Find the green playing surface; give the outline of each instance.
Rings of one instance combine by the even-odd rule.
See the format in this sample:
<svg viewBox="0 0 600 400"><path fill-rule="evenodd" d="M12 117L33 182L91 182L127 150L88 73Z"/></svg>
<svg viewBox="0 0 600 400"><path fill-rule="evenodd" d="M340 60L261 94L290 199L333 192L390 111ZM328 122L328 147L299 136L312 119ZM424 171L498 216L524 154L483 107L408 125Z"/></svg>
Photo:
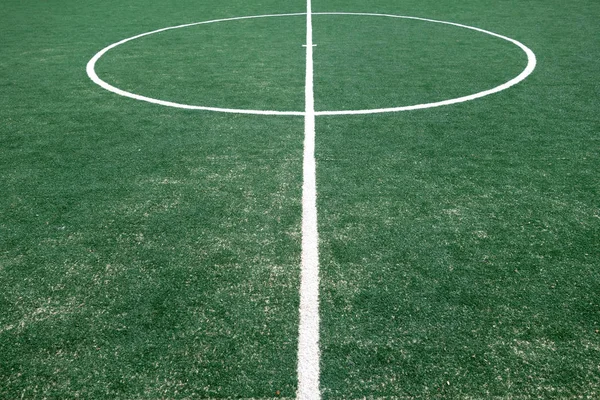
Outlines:
<svg viewBox="0 0 600 400"><path fill-rule="evenodd" d="M245 1L65 0L31 1L4 0L0 5L0 399L150 399L295 398L297 383L304 117L243 115L169 108L116 95L92 83L85 66L98 51L125 38L165 27L232 17L306 12L305 1ZM323 399L460 399L599 398L600 390L600 5L596 0L459 1L313 0L313 12L377 13L429 18L477 27L518 40L536 52L538 64L533 74L516 86L484 98L450 106L397 113L316 117L316 149L320 260L320 386ZM313 15L315 111L400 107L464 96L498 86L521 73L528 57L514 44L481 33L446 25L379 16ZM99 60L95 70L104 81L131 93L179 103L225 108L304 111L306 15L295 15L204 24L147 36L115 48Z"/></svg>

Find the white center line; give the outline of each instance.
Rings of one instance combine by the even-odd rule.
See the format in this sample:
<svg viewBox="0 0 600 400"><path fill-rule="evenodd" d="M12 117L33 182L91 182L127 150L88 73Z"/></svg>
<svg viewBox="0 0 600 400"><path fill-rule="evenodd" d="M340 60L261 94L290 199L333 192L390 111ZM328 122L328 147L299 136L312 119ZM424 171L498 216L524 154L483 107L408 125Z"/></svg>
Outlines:
<svg viewBox="0 0 600 400"><path fill-rule="evenodd" d="M317 218L316 163L314 155L315 145L315 120L313 78L313 49L311 0L307 0L306 55L305 108L305 128L303 170L302 216L302 240L299 323L298 356L298 379L297 400L319 400L321 396L319 386L320 364L319 335L319 263Z"/></svg>

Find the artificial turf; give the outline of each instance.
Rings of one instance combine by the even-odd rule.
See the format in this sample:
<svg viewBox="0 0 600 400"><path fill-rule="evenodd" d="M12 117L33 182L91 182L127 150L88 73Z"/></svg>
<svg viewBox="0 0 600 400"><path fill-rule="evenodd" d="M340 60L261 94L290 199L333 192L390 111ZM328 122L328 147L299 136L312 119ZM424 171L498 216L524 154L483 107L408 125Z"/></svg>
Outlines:
<svg viewBox="0 0 600 400"><path fill-rule="evenodd" d="M86 63L97 51L121 39L168 26L240 16L305 12L305 2L90 1L30 2L4 0L0 10L0 399L117 399L294 398L296 385L303 125L302 117L247 116L172 109L120 97L93 84L85 74ZM509 90L467 103L419 111L361 116L318 116L316 122L321 288L321 388L324 399L485 398L595 398L600 396L600 138L600 84L599 4L593 0L481 2L314 0L313 12L370 12L430 18L480 27L519 40L536 52L539 65L529 78ZM491 88L517 75L527 63L524 54L510 43L460 28L383 17L314 15L315 106L317 111L391 107L441 100ZM303 111L305 20L301 15L201 25L149 36L110 51L98 64L98 75L110 83L139 94L193 105Z"/></svg>
<svg viewBox="0 0 600 400"><path fill-rule="evenodd" d="M142 1L103 3L73 1L57 4L2 3L2 112L0 171L2 177L0 255L0 399L63 398L202 398L230 396L252 397L293 396L295 389L298 294L302 118L271 119L179 111L122 99L95 86L84 73L87 61L104 46L128 36L166 25L232 15L233 10L206 5L194 8L195 2L181 2L176 6ZM246 14L258 14L251 6L234 10ZM128 77L134 67L127 63L122 76Z"/></svg>
<svg viewBox="0 0 600 400"><path fill-rule="evenodd" d="M317 120L317 140L322 276L322 378L324 398L596 398L600 389L600 259L599 180L600 150L598 109L599 40L592 16L600 11L596 2L577 2L566 7L561 2L500 2L483 6L481 2L469 1L445 6L437 2L375 3L376 12L429 17L474 25L524 41L538 56L538 68L528 79L512 89L471 103L407 113L345 118L323 117ZM447 80L444 89L450 91L495 79L497 68L477 71ZM439 53L446 45L451 57L476 57L481 47L464 48L445 35L435 46ZM345 11L364 11L363 2L343 2ZM345 100L359 99L348 107L366 100L347 86ZM428 79L411 75L408 85L428 84ZM386 81L377 82L367 90L385 90ZM361 61L364 50L357 46L352 59ZM508 57L505 64L510 71L516 64Z"/></svg>

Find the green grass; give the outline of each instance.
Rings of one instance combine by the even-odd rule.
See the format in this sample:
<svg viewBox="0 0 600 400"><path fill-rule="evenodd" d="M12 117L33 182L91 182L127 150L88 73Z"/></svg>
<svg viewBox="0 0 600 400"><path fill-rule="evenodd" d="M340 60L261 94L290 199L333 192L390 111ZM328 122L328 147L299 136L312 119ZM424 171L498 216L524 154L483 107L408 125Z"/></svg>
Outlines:
<svg viewBox="0 0 600 400"><path fill-rule="evenodd" d="M122 45L111 51L98 64L98 75L118 87L137 94L186 104L229 108L272 109L275 105L279 111L300 111L304 109L304 68L292 68L288 66L302 66L305 61L305 49L300 45L304 39L306 22L303 16L289 16L220 22L172 30L144 37Z"/></svg>
<svg viewBox="0 0 600 400"><path fill-rule="evenodd" d="M585 34L598 7L590 2L579 2L567 10L548 2L528 2L527 6L501 2L482 13L478 2L462 2L463 10L444 10L438 3L405 3L401 10L383 6L376 11L440 18L479 26L523 41L538 54L539 65L534 74L519 86L481 101L411 113L341 119L328 117L317 120L320 225L322 241L322 297L323 389L326 398L397 397L488 398L595 398L600 385L599 357L600 291L600 231L597 170L600 163L597 116L599 63L589 56L599 48L597 36ZM459 90L473 83L469 74L447 82L446 90ZM557 13L569 15L557 22Z"/></svg>
<svg viewBox="0 0 600 400"><path fill-rule="evenodd" d="M0 6L0 371L0 399L129 399L294 398L296 387L303 127L302 117L244 116L172 109L120 97L91 83L84 66L97 51L121 39L164 27L228 17L305 11L304 1L282 2L108 1L25 2L6 0ZM479 27L519 40L536 52L539 66L527 80L506 91L468 103L407 113L316 118L317 167L321 270L321 387L324 399L485 398L597 398L600 394L600 138L600 38L597 21L600 6L593 0L480 2L314 0L313 11L375 12L438 19ZM392 107L441 100L491 88L517 75L527 63L523 52L507 42L460 28L390 18L314 15L316 110ZM298 16L208 24L149 36L110 51L97 65L100 77L124 89L166 100L207 106L302 111L304 106L305 19Z"/></svg>
<svg viewBox="0 0 600 400"><path fill-rule="evenodd" d="M527 65L527 57L518 47L506 41L471 30L437 23L377 16L317 15L314 19L316 49L315 64L316 77L315 84L317 111L398 107L440 101L468 95L495 87L517 76ZM428 79L416 78L424 76Z"/></svg>

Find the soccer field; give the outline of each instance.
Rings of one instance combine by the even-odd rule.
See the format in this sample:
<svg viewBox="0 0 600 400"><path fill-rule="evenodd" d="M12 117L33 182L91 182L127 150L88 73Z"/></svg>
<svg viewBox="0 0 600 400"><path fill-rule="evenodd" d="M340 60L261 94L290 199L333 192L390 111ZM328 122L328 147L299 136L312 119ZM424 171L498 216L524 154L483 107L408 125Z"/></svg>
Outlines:
<svg viewBox="0 0 600 400"><path fill-rule="evenodd" d="M0 8L0 399L529 399L595 399L600 397L600 5L597 0L460 1L408 0L199 1L111 0L1 1Z"/></svg>

